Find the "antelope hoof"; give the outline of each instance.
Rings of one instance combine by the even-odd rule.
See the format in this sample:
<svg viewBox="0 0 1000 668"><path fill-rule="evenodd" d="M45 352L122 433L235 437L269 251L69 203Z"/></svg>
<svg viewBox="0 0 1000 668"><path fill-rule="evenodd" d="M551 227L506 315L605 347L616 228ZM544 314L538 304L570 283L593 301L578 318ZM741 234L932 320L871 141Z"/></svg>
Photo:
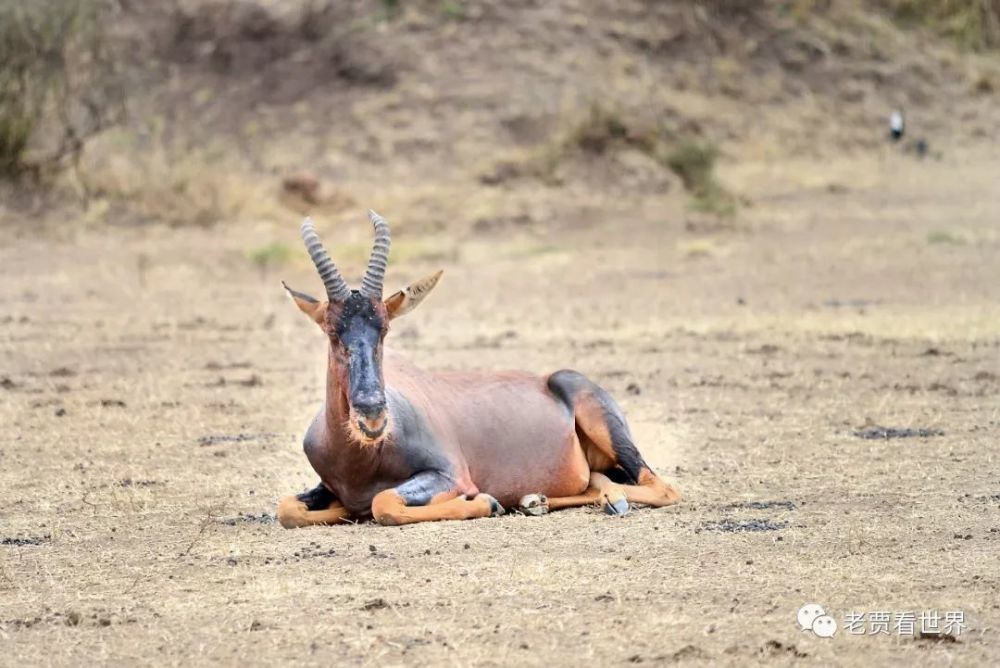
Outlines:
<svg viewBox="0 0 1000 668"><path fill-rule="evenodd" d="M505 510L501 504L492 496L484 493L481 493L476 496L476 499L483 499L488 501L490 505L490 517L497 517L505 514Z"/></svg>
<svg viewBox="0 0 1000 668"><path fill-rule="evenodd" d="M528 494L521 498L518 505L518 510L526 515L533 516L540 516L549 513L549 503L547 497L542 494Z"/></svg>
<svg viewBox="0 0 1000 668"><path fill-rule="evenodd" d="M624 516L630 512L630 506L626 497L622 494L613 500L608 496L604 497L602 506L605 513L614 516Z"/></svg>

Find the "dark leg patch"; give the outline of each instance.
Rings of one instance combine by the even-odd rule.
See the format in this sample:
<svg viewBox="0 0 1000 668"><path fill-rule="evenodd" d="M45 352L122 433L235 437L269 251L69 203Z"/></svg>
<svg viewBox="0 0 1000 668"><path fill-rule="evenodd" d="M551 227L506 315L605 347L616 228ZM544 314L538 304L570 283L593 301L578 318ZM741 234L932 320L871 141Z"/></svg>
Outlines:
<svg viewBox="0 0 1000 668"><path fill-rule="evenodd" d="M595 396L603 407L606 424L611 437L611 444L617 458L617 463L622 472L628 476L627 482L631 484L638 484L640 472L647 466L633 440L623 413L608 393L595 385L596 390Z"/></svg>
<svg viewBox="0 0 1000 668"><path fill-rule="evenodd" d="M548 380L548 387L567 407L576 417L578 431L583 430L583 435L593 440L609 439L616 466L605 472L615 482L621 484L637 484L642 470L648 467L634 443L623 412L608 392L579 373L571 370L562 370L551 375ZM594 421L600 419L603 423L603 429L581 424L581 420ZM583 406L594 406L595 401L600 410L598 418L596 410L585 411ZM601 432L606 431L606 438Z"/></svg>
<svg viewBox="0 0 1000 668"><path fill-rule="evenodd" d="M634 484L638 481L634 479L624 470L620 467L615 467L601 472L613 482L617 484Z"/></svg>
<svg viewBox="0 0 1000 668"><path fill-rule="evenodd" d="M297 498L304 503L309 511L326 510L336 499L335 495L321 483L317 487L307 492L297 495Z"/></svg>
<svg viewBox="0 0 1000 668"><path fill-rule="evenodd" d="M417 474L395 488L395 490L407 506L424 506L431 503L432 499L439 494L450 492L455 489L455 482L450 477L436 471L425 471Z"/></svg>

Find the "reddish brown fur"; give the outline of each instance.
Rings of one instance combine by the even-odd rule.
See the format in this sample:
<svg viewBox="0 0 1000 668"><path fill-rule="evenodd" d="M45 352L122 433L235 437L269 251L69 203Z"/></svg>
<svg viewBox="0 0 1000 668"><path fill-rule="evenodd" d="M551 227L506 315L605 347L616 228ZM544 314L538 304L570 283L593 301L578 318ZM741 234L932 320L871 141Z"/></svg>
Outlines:
<svg viewBox="0 0 1000 668"><path fill-rule="evenodd" d="M600 398L582 390L569 406L549 389L549 378L521 372L424 372L399 356L387 352L379 364L385 387L403 397L417 414L430 443L397 443L392 429L373 441L358 430L349 397L349 372L346 354L332 337L328 361L326 407L310 429L304 450L326 488L338 499L328 510L308 509L291 497L282 501L278 515L285 527L340 521L347 517L372 517L385 524L488 516L497 509L489 494L503 506L515 506L523 496L535 493L547 494L553 509L621 499L658 506L676 502L680 495L646 468L635 485L617 485L599 472L620 464ZM340 315L341 306L306 301L292 296L300 307L330 335ZM382 337L396 309L407 300L395 296L372 305L383 319ZM430 473L426 500L410 506L399 489L410 480L419 496L425 493L417 476ZM430 458L432 470L416 461Z"/></svg>

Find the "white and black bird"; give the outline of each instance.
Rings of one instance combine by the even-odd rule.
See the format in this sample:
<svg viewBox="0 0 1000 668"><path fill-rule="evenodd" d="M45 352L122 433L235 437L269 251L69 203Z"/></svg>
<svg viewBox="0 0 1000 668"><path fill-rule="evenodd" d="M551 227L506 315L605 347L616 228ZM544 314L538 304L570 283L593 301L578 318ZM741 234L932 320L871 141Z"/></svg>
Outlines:
<svg viewBox="0 0 1000 668"><path fill-rule="evenodd" d="M889 122L890 130L890 137L891 141L896 142L900 141L903 137L905 132L905 120L902 112L898 110L893 110L890 116Z"/></svg>

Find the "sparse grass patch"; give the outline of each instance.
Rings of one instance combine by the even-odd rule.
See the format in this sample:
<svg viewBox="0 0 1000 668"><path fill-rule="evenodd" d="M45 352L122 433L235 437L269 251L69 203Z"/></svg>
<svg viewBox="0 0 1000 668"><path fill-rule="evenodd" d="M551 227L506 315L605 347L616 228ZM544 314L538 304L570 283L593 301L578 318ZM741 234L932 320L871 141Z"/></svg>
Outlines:
<svg viewBox="0 0 1000 668"><path fill-rule="evenodd" d="M725 218L735 217L737 210L737 201L735 197L719 185L713 182L712 186L704 192L696 193L689 204L690 210L700 213L709 214Z"/></svg>
<svg viewBox="0 0 1000 668"><path fill-rule="evenodd" d="M562 184L558 172L560 165L575 153L601 155L617 147L632 146L648 153L654 149L656 143L651 137L639 136L632 132L618 111L599 105L593 105L583 117L570 124L566 131L538 147L522 158L502 161L495 165L491 173L482 177L485 183L494 183L517 177L535 178L548 185L556 186Z"/></svg>
<svg viewBox="0 0 1000 668"><path fill-rule="evenodd" d="M381 0L378 19L388 21L394 20L400 16L402 12L402 8L400 0Z"/></svg>
<svg viewBox="0 0 1000 668"><path fill-rule="evenodd" d="M682 181L686 189L694 193L699 193L712 187L714 180L714 169L718 151L713 145L694 141L684 141L671 150L665 160L666 164Z"/></svg>
<svg viewBox="0 0 1000 668"><path fill-rule="evenodd" d="M440 5L440 11L446 19L454 21L463 21L466 17L466 9L459 0L443 0Z"/></svg>
<svg viewBox="0 0 1000 668"><path fill-rule="evenodd" d="M962 245L966 243L965 238L961 235L951 231L945 230L935 230L928 233L927 238L927 242L931 244L941 244Z"/></svg>
<svg viewBox="0 0 1000 668"><path fill-rule="evenodd" d="M709 143L687 140L676 145L665 157L665 163L681 180L686 189L692 194L691 209L697 211L727 217L735 216L737 209L737 199L719 183L715 175L715 164L718 157L718 149Z"/></svg>
<svg viewBox="0 0 1000 668"><path fill-rule="evenodd" d="M727 217L735 216L739 200L721 185L715 175L715 165L719 154L717 148L710 143L694 139L678 139L664 126L631 120L621 111L601 105L593 105L584 116L570 126L567 131L533 150L526 156L503 160L493 165L490 171L479 177L486 184L495 184L519 177L535 178L548 185L559 186L562 181L559 171L561 164L574 155L588 154L600 156L616 150L631 149L649 156L662 166L676 174L692 197L691 208L698 212Z"/></svg>
<svg viewBox="0 0 1000 668"><path fill-rule="evenodd" d="M28 115L21 104L16 104L18 108L12 109L10 105L0 113L0 174L11 176L18 174L23 168L23 155L35 126L35 118Z"/></svg>
<svg viewBox="0 0 1000 668"><path fill-rule="evenodd" d="M138 222L163 222L173 225L194 225L205 226L247 217L277 219L288 214L279 202L276 184L261 183L258 177L240 170L221 147L207 146L198 149L171 145L155 127L151 132L153 138L143 145L137 145L132 137L109 136L89 149L79 172L80 184L92 208L114 210L119 209Z"/></svg>
<svg viewBox="0 0 1000 668"><path fill-rule="evenodd" d="M920 25L951 38L963 48L978 50L990 49L1000 47L1000 0L891 0L888 3L890 10L897 21L905 25Z"/></svg>
<svg viewBox="0 0 1000 668"><path fill-rule="evenodd" d="M679 241L677 244L677 249L680 254L686 258L695 259L700 258L713 257L719 255L721 251L719 244L711 238L705 237Z"/></svg>
<svg viewBox="0 0 1000 668"><path fill-rule="evenodd" d="M247 251L247 257L252 263L256 265L262 275L266 275L269 270L275 267L287 264L293 258L293 251L288 245L280 242L273 242L251 249Z"/></svg>
<svg viewBox="0 0 1000 668"><path fill-rule="evenodd" d="M515 258L525 258L538 257L553 254L559 252L560 248L555 245L535 240L523 239L508 245L505 253L508 257Z"/></svg>
<svg viewBox="0 0 1000 668"><path fill-rule="evenodd" d="M825 9L829 3L822 0L790 0L787 2L781 3L778 8L780 12L789 16L798 22L803 22L810 17L810 15L818 10Z"/></svg>
<svg viewBox="0 0 1000 668"><path fill-rule="evenodd" d="M678 140L663 125L645 124L628 120L623 112L600 105L593 105L579 121L571 125L565 133L540 146L523 158L504 160L493 165L491 171L479 177L484 183L493 184L520 177L535 178L551 186L561 185L560 165L574 154L603 155L615 150L632 149L648 156L677 175L693 198L690 205L693 211L724 217L733 217L737 212L738 200L719 183L714 172L719 150L708 142L691 139Z"/></svg>

